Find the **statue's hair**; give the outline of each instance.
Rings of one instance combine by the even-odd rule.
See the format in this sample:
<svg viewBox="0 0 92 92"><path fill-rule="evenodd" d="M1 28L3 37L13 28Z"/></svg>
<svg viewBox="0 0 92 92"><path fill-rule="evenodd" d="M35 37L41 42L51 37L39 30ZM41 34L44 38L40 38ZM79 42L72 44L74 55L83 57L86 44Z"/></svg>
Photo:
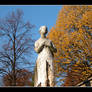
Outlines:
<svg viewBox="0 0 92 92"><path fill-rule="evenodd" d="M40 33L47 34L48 30L46 26L41 26L39 30ZM46 30L43 30L44 29Z"/></svg>

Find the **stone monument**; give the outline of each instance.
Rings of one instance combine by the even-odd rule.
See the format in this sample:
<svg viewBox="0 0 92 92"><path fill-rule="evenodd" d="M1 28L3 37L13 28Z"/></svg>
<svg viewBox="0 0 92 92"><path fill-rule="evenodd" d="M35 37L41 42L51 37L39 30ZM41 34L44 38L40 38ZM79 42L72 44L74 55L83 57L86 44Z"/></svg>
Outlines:
<svg viewBox="0 0 92 92"><path fill-rule="evenodd" d="M53 64L54 54L55 52L56 54L57 50L51 40L47 39L46 36L46 35L48 31L46 26L41 26L39 31L41 36L35 43L34 50L38 53L38 57L37 57L35 70L34 85L36 87L45 87L50 86L51 87L55 86L54 79L54 68Z"/></svg>

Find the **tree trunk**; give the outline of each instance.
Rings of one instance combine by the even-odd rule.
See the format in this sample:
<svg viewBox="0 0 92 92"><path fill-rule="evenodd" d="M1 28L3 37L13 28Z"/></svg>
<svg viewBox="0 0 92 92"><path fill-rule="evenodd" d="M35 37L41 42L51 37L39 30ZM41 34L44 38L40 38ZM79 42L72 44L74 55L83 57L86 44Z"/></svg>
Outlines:
<svg viewBox="0 0 92 92"><path fill-rule="evenodd" d="M16 59L16 54L15 41L15 34L14 37L14 41L13 45L14 57L13 70L13 86L16 86L16 76L15 71Z"/></svg>

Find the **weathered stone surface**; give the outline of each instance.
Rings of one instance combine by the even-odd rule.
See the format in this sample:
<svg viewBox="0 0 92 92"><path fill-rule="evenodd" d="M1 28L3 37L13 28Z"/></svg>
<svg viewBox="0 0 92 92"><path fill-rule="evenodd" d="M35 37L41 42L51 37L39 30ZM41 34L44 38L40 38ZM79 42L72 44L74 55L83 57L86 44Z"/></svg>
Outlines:
<svg viewBox="0 0 92 92"><path fill-rule="evenodd" d="M34 48L37 53L38 53L38 57L36 61L35 76L35 82L34 86L37 86L35 87L39 86L43 87L50 86L54 86L54 71L53 62L54 54L52 54L56 52L56 49L54 45L51 40L47 39L45 35L46 35L47 31L47 27L46 26L42 26L40 29L41 38L38 39L35 43L35 48Z"/></svg>

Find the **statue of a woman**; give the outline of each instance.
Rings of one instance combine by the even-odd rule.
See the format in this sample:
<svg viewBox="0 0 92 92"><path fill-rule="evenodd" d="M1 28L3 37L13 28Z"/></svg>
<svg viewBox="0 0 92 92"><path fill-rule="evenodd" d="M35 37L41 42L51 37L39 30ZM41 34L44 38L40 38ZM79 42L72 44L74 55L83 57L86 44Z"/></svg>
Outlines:
<svg viewBox="0 0 92 92"><path fill-rule="evenodd" d="M53 62L54 54L53 53L57 52L57 51L51 40L47 39L46 36L46 35L48 31L46 26L41 26L40 28L40 32L41 38L38 39L35 43L35 48L34 48L37 53L38 53L38 57L36 62L35 73L35 78L34 82L35 80L34 86L37 87L39 86L44 87L49 86L53 87L54 85L54 69Z"/></svg>

